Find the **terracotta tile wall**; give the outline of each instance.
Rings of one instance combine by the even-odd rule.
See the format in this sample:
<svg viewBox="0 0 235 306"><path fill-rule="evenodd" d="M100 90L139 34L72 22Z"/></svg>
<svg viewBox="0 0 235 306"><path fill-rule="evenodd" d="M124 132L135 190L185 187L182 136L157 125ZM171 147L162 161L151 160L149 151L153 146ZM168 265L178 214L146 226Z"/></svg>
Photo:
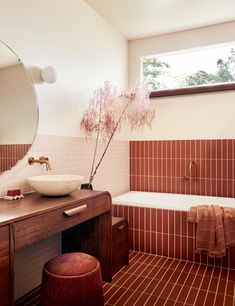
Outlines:
<svg viewBox="0 0 235 306"><path fill-rule="evenodd" d="M148 191L170 193L189 194L193 194L213 196L235 197L235 140L231 139L225 139L221 140L194 140L148 141L130 141L130 190L141 191ZM186 181L182 178L188 174L189 165L191 161L195 161L198 169L198 174L199 180L196 181L192 180Z"/></svg>
<svg viewBox="0 0 235 306"><path fill-rule="evenodd" d="M129 223L129 249L132 250L144 252L195 262L208 264L223 267L227 267L235 269L235 247L228 250L226 257L216 259L207 257L206 255L200 255L195 253L195 241L196 228L194 223L187 223L187 211L178 211L163 209L147 208L134 206L120 205L113 204L113 216L126 218Z"/></svg>
<svg viewBox="0 0 235 306"><path fill-rule="evenodd" d="M31 145L32 144L4 144L0 145L0 172L2 172L10 169L16 164L18 160L22 159L24 156L28 151Z"/></svg>

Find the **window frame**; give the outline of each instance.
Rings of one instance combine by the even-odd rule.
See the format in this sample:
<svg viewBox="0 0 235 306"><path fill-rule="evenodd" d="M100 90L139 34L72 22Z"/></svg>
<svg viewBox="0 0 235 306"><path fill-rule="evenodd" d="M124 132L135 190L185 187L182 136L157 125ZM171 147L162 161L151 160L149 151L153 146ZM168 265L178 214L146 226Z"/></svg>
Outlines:
<svg viewBox="0 0 235 306"><path fill-rule="evenodd" d="M231 82L231 83L218 84L212 85L208 85L194 86L181 88L173 89L155 90L150 92L150 98L163 97L171 96L184 95L194 94L203 93L209 93L222 91L226 91L235 90L235 82Z"/></svg>
<svg viewBox="0 0 235 306"><path fill-rule="evenodd" d="M228 82L220 83L190 86L187 87L175 88L164 89L150 90L150 98L171 96L184 95L196 94L207 93L219 92L235 90L235 80L232 82ZM217 47L221 45L230 45L231 47L231 43L235 43L235 41L230 42L216 44L212 44L202 47L197 48L183 49L179 52L183 52L188 51L194 49L202 49L210 47ZM141 79L143 79L143 72L142 59L145 57L149 57L147 56L141 56ZM178 53L179 49L178 51L168 52L161 52L160 55L174 53ZM149 55L150 58L154 55Z"/></svg>

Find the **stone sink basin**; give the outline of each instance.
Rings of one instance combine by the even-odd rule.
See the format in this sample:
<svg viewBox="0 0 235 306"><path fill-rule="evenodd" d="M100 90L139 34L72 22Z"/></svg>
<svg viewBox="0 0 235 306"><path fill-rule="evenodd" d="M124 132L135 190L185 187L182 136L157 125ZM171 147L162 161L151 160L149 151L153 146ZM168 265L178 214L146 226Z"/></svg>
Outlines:
<svg viewBox="0 0 235 306"><path fill-rule="evenodd" d="M28 178L28 181L32 188L39 193L46 196L62 196L67 195L72 192L79 188L83 179L83 176L77 175L63 174L61 175L49 175L33 176Z"/></svg>

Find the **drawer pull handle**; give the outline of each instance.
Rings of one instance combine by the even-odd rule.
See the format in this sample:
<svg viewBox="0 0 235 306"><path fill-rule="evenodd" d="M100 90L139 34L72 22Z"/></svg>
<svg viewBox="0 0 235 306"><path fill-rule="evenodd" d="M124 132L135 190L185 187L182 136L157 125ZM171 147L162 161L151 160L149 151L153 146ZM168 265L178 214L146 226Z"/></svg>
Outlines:
<svg viewBox="0 0 235 306"><path fill-rule="evenodd" d="M117 228L119 230L117 231L122 231L125 227L125 225L122 225Z"/></svg>
<svg viewBox="0 0 235 306"><path fill-rule="evenodd" d="M86 204L81 206L62 212L67 216L69 216L69 217L74 215L77 214L78 214L86 210L87 209L87 205Z"/></svg>

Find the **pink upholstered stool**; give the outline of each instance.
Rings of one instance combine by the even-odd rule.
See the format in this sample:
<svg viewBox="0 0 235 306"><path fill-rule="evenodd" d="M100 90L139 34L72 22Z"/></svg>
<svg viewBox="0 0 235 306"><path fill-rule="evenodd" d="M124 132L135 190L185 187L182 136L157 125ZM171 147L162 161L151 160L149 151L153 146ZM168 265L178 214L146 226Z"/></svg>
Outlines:
<svg viewBox="0 0 235 306"><path fill-rule="evenodd" d="M41 302L41 306L103 306L104 304L101 271L99 262L96 258L84 253L66 253L50 260L44 265L42 279Z"/></svg>

